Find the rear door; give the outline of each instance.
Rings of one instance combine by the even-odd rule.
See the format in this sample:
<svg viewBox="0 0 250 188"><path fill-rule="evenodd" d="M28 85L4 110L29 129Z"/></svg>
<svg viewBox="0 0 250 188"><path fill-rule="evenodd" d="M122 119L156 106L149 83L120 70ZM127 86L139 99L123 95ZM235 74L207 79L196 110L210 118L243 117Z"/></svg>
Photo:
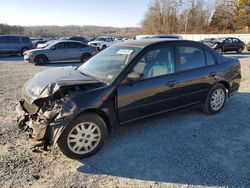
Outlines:
<svg viewBox="0 0 250 188"><path fill-rule="evenodd" d="M160 113L178 107L179 98L180 90L178 81L179 77L175 72L175 65L174 50L173 46L169 45L160 45L149 49L142 55L140 59L136 64L131 72L143 73L144 79L140 81L124 84L118 85L117 94L117 98L118 114L120 123L123 123L138 119Z"/></svg>
<svg viewBox="0 0 250 188"><path fill-rule="evenodd" d="M80 58L79 58L81 55L81 51L79 47L79 43L75 42L68 42L66 43L65 44L65 61L79 61Z"/></svg>
<svg viewBox="0 0 250 188"><path fill-rule="evenodd" d="M232 39L233 47L234 49L232 50L236 51L240 48L242 48L242 46L241 41L235 38Z"/></svg>
<svg viewBox="0 0 250 188"><path fill-rule="evenodd" d="M200 103L203 99L204 100L213 83L215 82L216 70L216 63L215 58L212 53L207 50L201 46L193 43L186 42L181 44L180 43L176 46L176 50L178 59L178 70L181 77L180 81L181 83L181 87L180 106L186 106Z"/></svg>

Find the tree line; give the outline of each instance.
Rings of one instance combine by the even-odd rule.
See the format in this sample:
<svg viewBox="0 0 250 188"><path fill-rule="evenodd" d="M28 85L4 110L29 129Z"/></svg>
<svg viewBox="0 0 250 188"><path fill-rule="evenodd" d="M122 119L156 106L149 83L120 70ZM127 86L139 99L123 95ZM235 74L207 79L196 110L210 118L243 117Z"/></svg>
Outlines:
<svg viewBox="0 0 250 188"><path fill-rule="evenodd" d="M135 35L140 34L141 31L140 28L129 27L125 28L112 27L94 26L77 26L73 25L69 26L12 26L5 24L0 24L0 35L7 34L13 34L26 35L30 37L49 37L47 38L54 37L75 36L80 35L78 36L93 37L103 35L107 35L132 37Z"/></svg>
<svg viewBox="0 0 250 188"><path fill-rule="evenodd" d="M217 0L214 7L207 3L203 0L153 0L146 13L144 18L141 23L141 27L144 34L168 33L191 34L219 33L245 33L249 32L250 22L250 0Z"/></svg>

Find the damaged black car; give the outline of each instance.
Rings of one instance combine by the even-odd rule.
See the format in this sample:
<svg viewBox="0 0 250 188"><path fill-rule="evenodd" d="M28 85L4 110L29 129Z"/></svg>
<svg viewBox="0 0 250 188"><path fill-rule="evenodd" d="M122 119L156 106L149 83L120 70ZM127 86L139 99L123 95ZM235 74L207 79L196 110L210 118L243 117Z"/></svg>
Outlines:
<svg viewBox="0 0 250 188"><path fill-rule="evenodd" d="M78 68L55 68L38 73L24 85L22 92L22 99L16 107L19 128L28 132L32 138L43 143L44 147L58 145L63 154L71 158L79 159L93 155L103 146L106 137L112 130L122 125L128 124L134 121L185 107L199 107L208 114L216 114L222 110L227 99L239 90L241 76L239 60L224 57L208 47L196 42L181 40L140 40L121 43L109 47L92 58Z"/></svg>

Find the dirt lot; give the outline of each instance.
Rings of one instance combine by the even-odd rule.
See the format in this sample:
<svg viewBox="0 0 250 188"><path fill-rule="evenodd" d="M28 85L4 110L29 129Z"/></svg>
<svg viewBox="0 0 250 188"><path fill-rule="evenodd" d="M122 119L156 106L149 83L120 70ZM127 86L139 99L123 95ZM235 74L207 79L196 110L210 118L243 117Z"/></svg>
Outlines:
<svg viewBox="0 0 250 188"><path fill-rule="evenodd" d="M121 129L111 134L104 147L96 156L80 161L74 161L62 156L58 150L52 152L34 153L29 149L31 145L25 134L19 134L15 123L16 115L14 108L15 104L20 98L20 91L24 83L36 73L46 68L69 66L60 64L36 67L31 64L24 63L20 57L0 58L0 145L0 187L109 187L203 187L212 186L219 187L223 186L234 187L250 187L250 68L250 54L246 53L241 55L231 55L241 59L243 79L240 93L230 99L222 112L218 115L208 116L197 110L182 111L168 114L156 120L138 125L133 124L129 127Z"/></svg>

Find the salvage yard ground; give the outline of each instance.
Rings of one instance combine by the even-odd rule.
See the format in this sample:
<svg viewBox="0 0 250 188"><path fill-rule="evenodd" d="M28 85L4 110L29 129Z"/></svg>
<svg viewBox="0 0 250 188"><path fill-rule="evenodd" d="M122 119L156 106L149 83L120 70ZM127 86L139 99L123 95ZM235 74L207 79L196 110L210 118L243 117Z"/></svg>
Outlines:
<svg viewBox="0 0 250 188"><path fill-rule="evenodd" d="M31 143L27 141L27 137L24 133L19 134L16 125L15 103L20 99L20 91L25 82L38 72L48 68L75 66L79 64L57 64L42 66L36 66L23 62L21 57L0 57L0 183L0 187L94 187L182 187L204 187L211 186L218 187L222 186L235 187L250 187L250 68L250 53L246 52L240 55L231 54L227 55L240 58L243 78L239 94L229 99L223 111L217 115L211 116L205 115L198 109L186 111L173 112L154 120L142 123L134 123L129 127L123 128L111 134L103 149L94 156L80 161L74 161L62 156L58 150L52 152L35 153L30 150Z"/></svg>

